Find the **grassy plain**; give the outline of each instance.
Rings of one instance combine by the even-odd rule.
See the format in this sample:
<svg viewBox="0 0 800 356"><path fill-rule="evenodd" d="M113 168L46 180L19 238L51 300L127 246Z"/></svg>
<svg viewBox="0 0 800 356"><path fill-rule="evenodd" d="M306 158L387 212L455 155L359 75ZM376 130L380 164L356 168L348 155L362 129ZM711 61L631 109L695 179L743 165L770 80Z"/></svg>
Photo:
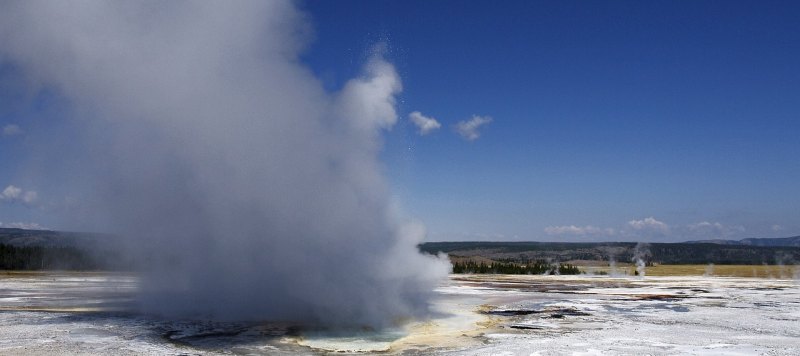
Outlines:
<svg viewBox="0 0 800 356"><path fill-rule="evenodd" d="M777 278L787 279L800 277L800 265L702 265L697 264L693 265L658 265L645 268L645 275L650 276L708 276L731 277ZM621 264L612 269L610 266L579 266L579 268L589 274L596 273L601 273L625 275L635 275L635 266L628 264Z"/></svg>

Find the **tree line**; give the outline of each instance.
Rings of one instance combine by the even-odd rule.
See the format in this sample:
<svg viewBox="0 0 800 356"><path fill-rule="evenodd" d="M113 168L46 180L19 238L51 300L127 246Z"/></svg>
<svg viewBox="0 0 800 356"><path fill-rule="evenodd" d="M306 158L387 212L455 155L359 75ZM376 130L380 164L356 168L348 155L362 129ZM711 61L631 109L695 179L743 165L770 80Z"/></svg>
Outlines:
<svg viewBox="0 0 800 356"><path fill-rule="evenodd" d="M93 258L87 252L71 247L53 247L31 246L18 247L10 245L0 244L0 270L97 270L103 267Z"/></svg>
<svg viewBox="0 0 800 356"><path fill-rule="evenodd" d="M434 255L441 253L463 257L482 257L493 260L503 259L502 262L526 263L527 260L549 260L568 261L572 260L603 261L615 260L627 262L633 260L636 253L636 243L629 242L567 243L549 242L430 242L419 245L419 250ZM649 243L650 255L642 259L646 262L665 264L703 264L712 263L720 265L763 265L800 264L800 246L766 246L738 244L690 243ZM780 239L787 244L797 238ZM755 239L762 242L766 239Z"/></svg>
<svg viewBox="0 0 800 356"><path fill-rule="evenodd" d="M532 274L537 275L548 274L571 275L581 274L581 272L577 266L570 264L560 263L556 265L548 263L544 261L536 261L523 264L508 262L493 262L488 264L484 262L464 261L466 262L452 262L452 271L456 274Z"/></svg>

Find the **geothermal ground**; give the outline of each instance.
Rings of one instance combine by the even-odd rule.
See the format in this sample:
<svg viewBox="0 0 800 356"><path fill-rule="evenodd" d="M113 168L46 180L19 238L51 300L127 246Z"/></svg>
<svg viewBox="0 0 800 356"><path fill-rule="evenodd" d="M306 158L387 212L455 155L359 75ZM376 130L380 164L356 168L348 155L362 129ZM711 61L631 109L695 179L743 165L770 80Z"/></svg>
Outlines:
<svg viewBox="0 0 800 356"><path fill-rule="evenodd" d="M136 313L133 298L138 280L132 275L76 273L0 273L0 354L32 355L43 354L151 354L158 355L199 354L304 354L347 353L519 355L666 354L737 354L800 355L800 283L790 279L711 277L644 277L467 275L453 276L439 287L433 305L435 313L429 321L410 321L397 329L377 333L366 330L343 332L310 329L287 323L225 323L189 320L169 321Z"/></svg>

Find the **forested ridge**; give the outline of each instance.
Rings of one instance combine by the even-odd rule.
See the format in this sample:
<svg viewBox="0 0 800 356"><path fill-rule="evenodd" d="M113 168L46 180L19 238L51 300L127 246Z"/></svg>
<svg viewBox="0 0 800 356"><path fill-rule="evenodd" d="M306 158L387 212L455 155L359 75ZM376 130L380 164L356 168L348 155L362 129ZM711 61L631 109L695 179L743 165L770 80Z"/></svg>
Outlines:
<svg viewBox="0 0 800 356"><path fill-rule="evenodd" d="M503 262L479 262L466 260L468 261L456 261L452 262L453 269L452 272L458 274L472 273L485 274L535 274L539 275L544 274L573 275L582 273L577 266L562 263L558 264L551 264L544 261L539 261L523 263Z"/></svg>
<svg viewBox="0 0 800 356"><path fill-rule="evenodd" d="M776 239L746 239L741 241L669 243L599 242L595 243L530 242L430 242L419 245L420 251L432 254L445 253L453 257L462 257L467 259L454 260L454 273L487 271L486 273L534 274L553 273L553 266L559 266L560 274L571 274L571 265L583 265L585 261L622 262L632 262L638 258L649 264L708 264L769 265L800 264L800 247L794 246L797 237ZM103 234L29 230L0 228L0 270L122 270L131 268L133 260L146 260L146 256L126 255L113 236ZM473 257L482 257L486 260L469 260Z"/></svg>
<svg viewBox="0 0 800 356"><path fill-rule="evenodd" d="M543 260L556 262L569 263L576 261L632 262L639 258L646 263L667 264L705 264L758 265L765 264L769 265L800 264L800 247L788 246L768 246L703 243L655 243L639 244L631 242L568 243L552 242L430 242L419 245L421 251L432 254L445 253L452 257L481 257L489 260L522 263L529 261Z"/></svg>
<svg viewBox="0 0 800 356"><path fill-rule="evenodd" d="M103 267L93 258L86 252L73 247L53 247L31 246L17 247L10 245L0 244L0 270L97 270Z"/></svg>

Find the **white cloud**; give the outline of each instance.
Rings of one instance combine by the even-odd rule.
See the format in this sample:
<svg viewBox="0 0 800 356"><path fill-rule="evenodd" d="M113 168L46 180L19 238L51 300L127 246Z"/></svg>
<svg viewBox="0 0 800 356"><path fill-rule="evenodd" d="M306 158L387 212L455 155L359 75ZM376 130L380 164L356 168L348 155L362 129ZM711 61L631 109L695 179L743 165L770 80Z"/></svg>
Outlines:
<svg viewBox="0 0 800 356"><path fill-rule="evenodd" d="M709 221L702 221L692 224L671 226L652 217L631 220L622 226L615 228L603 228L590 225L583 226L577 225L547 226L544 231L547 235L556 236L591 237L597 238L610 237L617 239L632 241L642 241L652 239L685 239L683 240L718 238L741 238L746 230L742 225L726 225L719 222Z"/></svg>
<svg viewBox="0 0 800 356"><path fill-rule="evenodd" d="M722 238L728 235L728 230L725 226L718 222L703 221L694 224L690 224L685 227L688 229L687 234L690 236L694 236L699 239L716 238Z"/></svg>
<svg viewBox="0 0 800 356"><path fill-rule="evenodd" d="M665 223L657 220L651 216L647 218L640 220L632 220L628 222L628 226L633 229L641 231L642 230L658 231L659 232L665 233L669 232L669 226Z"/></svg>
<svg viewBox="0 0 800 356"><path fill-rule="evenodd" d="M8 185L0 194L0 200L3 200L10 201L18 199L22 192L22 189L12 185Z"/></svg>
<svg viewBox="0 0 800 356"><path fill-rule="evenodd" d="M28 230L50 230L50 229L41 225L37 223L33 223L15 222L6 223L0 222L0 228L12 228Z"/></svg>
<svg viewBox="0 0 800 356"><path fill-rule="evenodd" d="M417 126L419 135L425 135L440 128L441 124L434 118L425 116L417 110L409 114L409 119Z"/></svg>
<svg viewBox="0 0 800 356"><path fill-rule="evenodd" d="M782 231L783 229L783 227L779 225L775 224L776 225L772 225L771 229L774 231L779 232L777 231Z"/></svg>
<svg viewBox="0 0 800 356"><path fill-rule="evenodd" d="M690 224L685 227L689 230L684 232L690 236L694 236L698 238L729 238L736 237L746 231L745 228L739 225L730 226L717 222L702 221L694 224Z"/></svg>
<svg viewBox="0 0 800 356"><path fill-rule="evenodd" d="M572 225L565 225L563 226L549 226L544 229L545 233L549 235L576 235L580 236L589 235L606 235L610 236L615 234L617 232L611 228L602 228L596 227L589 225L583 227Z"/></svg>
<svg viewBox="0 0 800 356"><path fill-rule="evenodd" d="M482 116L474 115L470 120L462 121L458 122L455 127L456 132L465 139L469 141L474 141L480 137L480 132L477 130L482 126L492 122L494 120L488 116Z"/></svg>
<svg viewBox="0 0 800 356"><path fill-rule="evenodd" d="M721 230L725 227L724 226L718 222L711 223L707 221L703 221L698 223L688 225L688 228L693 231L704 230Z"/></svg>
<svg viewBox="0 0 800 356"><path fill-rule="evenodd" d="M6 202L10 203L19 202L29 206L34 204L38 199L38 193L35 191L26 191L20 188L13 185L8 185L0 194L0 202Z"/></svg>
<svg viewBox="0 0 800 356"><path fill-rule="evenodd" d="M9 136L18 135L23 133L23 131L18 125L14 124L9 124L5 126L4 126L2 130L2 135L5 136Z"/></svg>

